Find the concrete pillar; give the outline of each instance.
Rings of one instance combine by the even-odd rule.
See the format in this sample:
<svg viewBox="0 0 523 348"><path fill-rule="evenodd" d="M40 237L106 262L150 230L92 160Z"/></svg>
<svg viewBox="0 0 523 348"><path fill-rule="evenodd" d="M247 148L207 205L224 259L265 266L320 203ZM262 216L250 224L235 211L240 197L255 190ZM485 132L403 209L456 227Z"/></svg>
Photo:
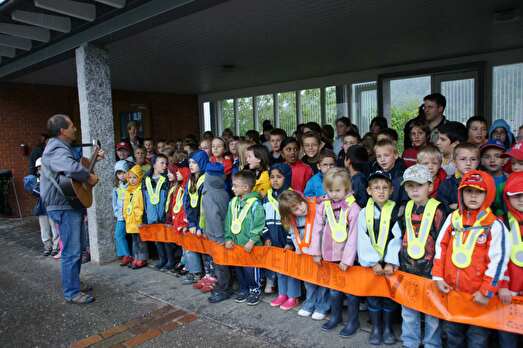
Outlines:
<svg viewBox="0 0 523 348"><path fill-rule="evenodd" d="M88 210L89 241L92 260L100 264L110 262L116 258L114 246L114 222L111 199L114 178L113 173L115 158L113 149L115 149L110 71L108 61L108 53L104 50L87 43L76 49L77 78L80 110L80 117L83 143L91 143L93 139L99 140L106 154L106 159L96 164L95 171L100 179L94 190L93 204ZM91 148L84 148L84 156L88 158L91 154Z"/></svg>

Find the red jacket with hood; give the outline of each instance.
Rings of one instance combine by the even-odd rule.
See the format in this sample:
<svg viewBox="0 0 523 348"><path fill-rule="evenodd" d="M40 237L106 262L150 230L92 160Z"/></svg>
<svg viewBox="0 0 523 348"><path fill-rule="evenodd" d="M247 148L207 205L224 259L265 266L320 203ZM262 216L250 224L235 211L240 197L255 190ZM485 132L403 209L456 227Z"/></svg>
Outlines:
<svg viewBox="0 0 523 348"><path fill-rule="evenodd" d="M432 280L444 280L452 289L472 294L479 290L485 296L491 298L497 291L506 269L509 255L509 245L506 228L502 222L493 214L489 208L495 197L495 184L493 179L488 173L477 170L473 170L464 175L458 190L458 211L461 217L463 227L470 227L476 222L479 212L484 211L487 215L483 221L482 226L491 226L479 236L473 250L472 261L468 267L462 269L456 266L452 261L454 237L455 232L452 223L452 214L448 216L441 230L436 243L436 252L432 272ZM463 188L468 186L477 187L486 192L485 198L480 208L475 210L469 210L464 206L462 195ZM463 232L465 241L469 237L470 231L466 230Z"/></svg>
<svg viewBox="0 0 523 348"><path fill-rule="evenodd" d="M517 172L510 175L505 185L503 196L507 209L518 221L520 229L520 233L523 237L523 213L515 209L510 203L507 193L510 192L523 192L523 172ZM509 259L507 270L505 274L504 280L500 286L500 287L507 288L511 291L516 293L519 295L523 295L523 267L520 267L515 264ZM505 225L510 226L508 218ZM509 231L511 232L508 238L511 238L511 233L515 231Z"/></svg>
<svg viewBox="0 0 523 348"><path fill-rule="evenodd" d="M183 205L183 199L184 191L185 187L190 175L190 170L186 167L182 167L174 165L169 165L169 172L174 173L179 172L182 176L182 181L177 183L176 187L169 190L167 213L166 223L173 225L176 230L179 231L184 228L188 227L188 223ZM174 208L177 202L176 203L177 196L179 199L180 209L178 212L174 212ZM178 197L179 193L181 195Z"/></svg>

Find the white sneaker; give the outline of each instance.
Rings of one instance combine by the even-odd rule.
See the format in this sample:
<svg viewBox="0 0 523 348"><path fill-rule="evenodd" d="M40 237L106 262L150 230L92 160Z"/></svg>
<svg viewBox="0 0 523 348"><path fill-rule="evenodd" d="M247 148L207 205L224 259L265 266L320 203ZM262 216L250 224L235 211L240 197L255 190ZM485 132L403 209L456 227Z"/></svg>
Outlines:
<svg viewBox="0 0 523 348"><path fill-rule="evenodd" d="M309 317L311 314L312 313L304 309L300 309L298 312L298 315L304 317Z"/></svg>
<svg viewBox="0 0 523 348"><path fill-rule="evenodd" d="M267 279L267 280L264 291L266 295L267 294L272 294L274 291L274 285L272 280Z"/></svg>
<svg viewBox="0 0 523 348"><path fill-rule="evenodd" d="M326 315L318 312L314 312L312 315L312 319L315 320L324 320L326 317Z"/></svg>

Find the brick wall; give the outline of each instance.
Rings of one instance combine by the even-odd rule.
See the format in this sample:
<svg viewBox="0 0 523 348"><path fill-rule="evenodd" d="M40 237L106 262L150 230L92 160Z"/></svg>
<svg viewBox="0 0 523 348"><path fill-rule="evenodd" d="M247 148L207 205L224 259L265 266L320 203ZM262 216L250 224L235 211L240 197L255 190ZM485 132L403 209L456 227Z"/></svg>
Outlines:
<svg viewBox="0 0 523 348"><path fill-rule="evenodd" d="M61 113L71 115L74 123L79 124L79 108L76 88L36 85L14 84L0 84L0 169L9 169L13 171L18 194L21 203L23 216L30 215L35 199L23 191L23 177L28 174L28 157L21 156L20 143L28 144L30 152L38 142L39 134L46 131L46 121L52 114ZM177 139L199 131L197 96L185 96L163 93L148 93L121 91L113 91L113 108L115 112L128 110L137 104L146 106L150 116L149 132L153 138ZM17 215L16 203L12 192L10 192L9 203L15 215Z"/></svg>

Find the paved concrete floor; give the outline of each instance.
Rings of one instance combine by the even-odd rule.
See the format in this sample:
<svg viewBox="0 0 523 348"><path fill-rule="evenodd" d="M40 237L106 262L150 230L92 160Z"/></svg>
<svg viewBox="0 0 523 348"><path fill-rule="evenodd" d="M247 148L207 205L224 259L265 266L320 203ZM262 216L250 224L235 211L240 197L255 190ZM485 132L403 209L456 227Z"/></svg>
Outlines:
<svg viewBox="0 0 523 348"><path fill-rule="evenodd" d="M94 287L95 303L85 306L66 305L61 296L59 262L48 257L40 256L41 246L36 219L29 218L24 220L0 219L0 244L2 248L0 255L0 347L66 347L79 340L94 336L117 325L141 318L165 306L172 306L196 313L197 319L158 336L142 344L143 347L176 347L181 346L204 347L216 347L227 345L238 347L296 347L366 347L369 327L364 313L360 319L362 327L355 336L349 339L338 338L337 332L325 333L320 330L321 322L296 316L296 310L287 313L269 306L269 296L257 306L253 307L229 301L214 305L209 304L206 295L181 284L181 280L173 275L155 271L149 268L134 271L119 267L117 263L101 266L86 264L82 269L82 279Z"/></svg>

